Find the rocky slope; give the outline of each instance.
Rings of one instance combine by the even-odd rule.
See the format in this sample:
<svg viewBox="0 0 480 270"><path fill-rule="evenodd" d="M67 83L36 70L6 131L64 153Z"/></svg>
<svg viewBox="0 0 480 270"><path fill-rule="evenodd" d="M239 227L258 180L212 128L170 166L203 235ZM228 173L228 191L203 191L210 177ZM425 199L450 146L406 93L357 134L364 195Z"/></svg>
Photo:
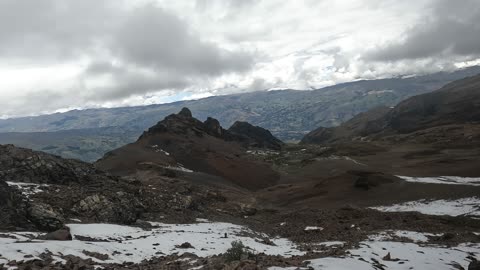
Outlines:
<svg viewBox="0 0 480 270"><path fill-rule="evenodd" d="M480 75L453 82L436 91L429 93L412 97L400 103L392 109L379 108L357 116L338 127L332 128L319 128L306 135L302 140L303 143L326 143L338 141L348 141L353 139L376 140L387 137L396 140L406 140L432 143L436 141L444 143L468 144L477 141L479 135L478 130L480 119Z"/></svg>
<svg viewBox="0 0 480 270"><path fill-rule="evenodd" d="M16 147L12 145L0 145L0 230L32 230L53 231L62 228L66 222L99 222L123 224L133 224L143 219L156 220L160 219L181 222L194 219L200 213L207 210L210 204L225 202L225 198L219 194L214 189L195 186L172 175L168 177L157 176L153 182L143 182L136 178L119 178L98 170L91 164L73 160L68 160L44 153Z"/></svg>
<svg viewBox="0 0 480 270"><path fill-rule="evenodd" d="M336 141L343 140L353 139L360 136L365 135L369 127L370 123L383 117L391 110L387 107L379 107L370 110L366 112L361 113L337 127L320 127L312 131L307 134L302 138L301 143L305 144L308 143L332 143Z"/></svg>
<svg viewBox="0 0 480 270"><path fill-rule="evenodd" d="M250 161L247 157L246 151L251 147L266 149L270 148L277 149L281 148L282 142L274 137L267 131L259 127L255 127L247 123L239 123L227 130L223 129L217 120L210 118L203 122L193 117L189 109L183 108L179 113L170 115L147 130L136 142L107 153L103 158L96 162L96 166L101 169L119 175L130 175L145 171L155 170L164 174L168 174L174 171L178 173L187 172L194 172L198 181L218 185L233 185L249 189L255 189L268 186L277 181L278 176L268 165Z"/></svg>
<svg viewBox="0 0 480 270"><path fill-rule="evenodd" d="M287 90L283 91L267 91L212 97L205 99L139 107L133 107L106 109L76 110L64 113L24 118L0 120L0 143L11 143L21 146L69 157L90 161L94 161L110 150L115 149L122 145L133 142L142 132L155 124L158 119L179 111L183 107L190 107L199 119L204 120L209 116L215 117L223 126L230 126L236 121L245 121L268 129L277 137L283 140L299 140L308 132L320 126L329 127L338 125L360 113L379 106L392 106L411 96L433 91L452 81L480 73L480 67L472 67L451 73L439 73L423 76L351 82L310 91ZM27 134L18 134L18 132L27 132Z"/></svg>

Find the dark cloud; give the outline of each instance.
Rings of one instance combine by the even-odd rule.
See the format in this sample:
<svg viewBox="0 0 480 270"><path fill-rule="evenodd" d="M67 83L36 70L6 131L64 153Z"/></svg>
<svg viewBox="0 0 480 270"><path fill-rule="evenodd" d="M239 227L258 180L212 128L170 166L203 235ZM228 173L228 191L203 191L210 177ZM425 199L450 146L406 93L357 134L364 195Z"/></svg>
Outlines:
<svg viewBox="0 0 480 270"><path fill-rule="evenodd" d="M71 1L45 0L40 1L18 0L1 0L0 5L0 58L36 64L40 61L46 61L53 62L77 57L95 49L96 43L104 38L105 33L111 32L112 22L106 18L113 18L121 13L112 1L97 1L93 0Z"/></svg>
<svg viewBox="0 0 480 270"><path fill-rule="evenodd" d="M210 75L217 75L228 72L249 70L254 59L248 54L243 52L233 52L222 49L211 43L204 42L194 34L190 32L185 22L161 9L152 5L140 8L131 13L114 38L112 46L120 56L130 62L155 69L176 71L180 74L193 75L201 74Z"/></svg>
<svg viewBox="0 0 480 270"><path fill-rule="evenodd" d="M241 51L230 51L208 42L202 37L192 31L187 24L176 16L153 4L137 5L137 8L125 8L122 1L107 0L103 1L89 0L74 1L52 0L33 1L27 0L0 0L0 60L33 65L69 62L73 63L82 59L93 62L79 78L78 84L84 97L94 101L107 101L167 89L180 90L196 80L218 76L231 72L243 72L250 69L254 60L251 54ZM98 84L89 84L85 82L107 78L109 84L102 86Z"/></svg>
<svg viewBox="0 0 480 270"><path fill-rule="evenodd" d="M187 77L164 72L157 72L147 69L135 68L131 68L120 66L107 62L94 62L86 70L84 74L82 87L85 91L84 98L88 100L97 101L112 101L127 97L134 95L139 95L159 91L165 89L181 89L187 87L190 83ZM103 86L93 87L87 87L88 81L102 79L106 79L110 82Z"/></svg>
<svg viewBox="0 0 480 270"><path fill-rule="evenodd" d="M480 54L480 23L480 4L478 0L451 1L447 0L434 1L431 16L425 19L419 24L415 26L405 33L404 39L399 42L394 42L377 48L367 53L364 58L367 60L380 61L393 61L409 59L422 59L432 57L450 57L454 56L467 57L478 57Z"/></svg>

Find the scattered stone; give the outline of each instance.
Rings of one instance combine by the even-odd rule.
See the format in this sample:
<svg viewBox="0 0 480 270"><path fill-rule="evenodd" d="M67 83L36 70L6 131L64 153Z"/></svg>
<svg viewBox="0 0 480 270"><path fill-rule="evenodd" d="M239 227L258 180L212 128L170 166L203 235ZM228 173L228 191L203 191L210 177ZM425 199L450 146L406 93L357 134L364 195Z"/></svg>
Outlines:
<svg viewBox="0 0 480 270"><path fill-rule="evenodd" d="M102 261L108 260L109 259L109 255L107 254L103 254L95 252L91 252L86 250L83 250L82 253L90 257L92 257Z"/></svg>
<svg viewBox="0 0 480 270"><path fill-rule="evenodd" d="M395 262L401 260L397 258L392 258L390 252L385 256L384 255L383 260L386 261L391 261Z"/></svg>
<svg viewBox="0 0 480 270"><path fill-rule="evenodd" d="M185 249L194 248L189 242L185 242L180 245L176 245L177 248Z"/></svg>
<svg viewBox="0 0 480 270"><path fill-rule="evenodd" d="M72 240L72 236L68 227L64 227L66 228L58 230L49 233L44 236L45 240L67 241L71 241Z"/></svg>

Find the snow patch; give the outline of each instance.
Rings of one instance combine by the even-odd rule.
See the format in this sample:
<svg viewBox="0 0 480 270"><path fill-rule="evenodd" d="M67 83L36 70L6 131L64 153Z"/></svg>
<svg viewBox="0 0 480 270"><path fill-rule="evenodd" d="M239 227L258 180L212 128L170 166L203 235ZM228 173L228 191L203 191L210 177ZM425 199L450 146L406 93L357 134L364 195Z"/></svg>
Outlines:
<svg viewBox="0 0 480 270"><path fill-rule="evenodd" d="M367 166L367 165L356 160L347 156L343 156L331 155L331 156L324 158L316 158L316 160L343 160L353 162L355 164L363 166Z"/></svg>
<svg viewBox="0 0 480 270"><path fill-rule="evenodd" d="M306 231L321 231L325 229L322 227L312 226L308 226L303 230Z"/></svg>
<svg viewBox="0 0 480 270"><path fill-rule="evenodd" d="M137 263L150 258L166 254L190 252L201 257L206 257L226 252L233 241L241 241L256 252L262 252L272 255L279 255L287 257L304 254L289 239L279 238L269 238L275 245L268 245L261 243L262 237L269 237L264 234L260 234L242 226L226 223L214 223L210 222L191 224L179 224L181 225L157 223L152 223L154 229L146 231L140 228L113 224L68 224L74 237L74 241L54 241L34 240L27 242L21 242L30 239L24 236L28 234L39 235L34 233L18 233L12 234L16 239L0 237L0 253L6 261L23 260L25 255L31 255L35 258L47 250L51 252L55 259L60 259L61 254L65 255L69 254L83 258L90 258L81 251L85 250L109 255L109 259L105 261L92 258L97 263L115 263L132 262ZM179 249L175 247L184 242L188 242L195 248ZM75 236L90 237L100 241L79 241Z"/></svg>
<svg viewBox="0 0 480 270"><path fill-rule="evenodd" d="M442 234L420 233L421 232L408 231L396 230L398 231L388 230L390 231L385 231L378 234L369 236L369 240L374 241L385 241L392 240L396 237L409 239L416 243L427 243L429 240L429 236L433 237L434 236L439 236Z"/></svg>
<svg viewBox="0 0 480 270"><path fill-rule="evenodd" d="M427 177L418 177L400 176L396 176L408 182L427 183L439 184L462 185L467 185L480 186L480 178L478 177L469 177L449 176Z"/></svg>
<svg viewBox="0 0 480 270"><path fill-rule="evenodd" d="M179 171L190 173L194 172L195 171L186 168L182 165L181 164L177 164L177 166L165 166L165 168Z"/></svg>
<svg viewBox="0 0 480 270"><path fill-rule="evenodd" d="M322 242L315 245L327 247L341 246L345 245L345 242L339 241L329 241L325 242Z"/></svg>
<svg viewBox="0 0 480 270"><path fill-rule="evenodd" d="M15 188L19 190L24 195L28 198L29 196L43 192L42 188L47 187L49 187L49 185L45 184L27 183L23 182L13 182L7 181L6 183L10 186Z"/></svg>
<svg viewBox="0 0 480 270"><path fill-rule="evenodd" d="M247 150L246 152L247 154L263 156L274 155L279 155L280 153L280 152L268 150Z"/></svg>
<svg viewBox="0 0 480 270"><path fill-rule="evenodd" d="M310 260L311 264L309 266L315 269L355 270L366 270L387 269L391 270L416 269L428 270L455 269L451 266L457 264L467 269L470 262L467 258L472 253L477 255L480 249L480 244L462 244L456 247L450 248L434 246L422 246L412 243L389 242L373 241L360 242L360 249L349 250L350 254L343 257L336 258L332 257ZM393 261L382 260L389 252Z"/></svg>
<svg viewBox="0 0 480 270"><path fill-rule="evenodd" d="M327 257L309 260L308 266L314 269L357 270L375 270L382 269L395 270L418 269L426 270L457 269L467 269L472 256L478 258L480 251L480 243L465 243L451 247L426 244L429 236L434 234L423 233L410 231L386 231L369 237L368 241L359 242L358 248L347 250L344 256L336 257ZM409 243L386 241L383 239L390 239L392 235L409 238L418 243ZM269 267L270 270L300 269L289 267L284 268L278 267ZM384 260L384 257L390 253L391 260ZM456 268L454 265L461 266Z"/></svg>
<svg viewBox="0 0 480 270"><path fill-rule="evenodd" d="M385 206L371 207L373 209L385 212L419 212L423 214L434 215L463 216L480 216L480 199L476 197L471 197L469 198L465 198L454 200L423 200L407 202L401 204L397 204L389 206Z"/></svg>

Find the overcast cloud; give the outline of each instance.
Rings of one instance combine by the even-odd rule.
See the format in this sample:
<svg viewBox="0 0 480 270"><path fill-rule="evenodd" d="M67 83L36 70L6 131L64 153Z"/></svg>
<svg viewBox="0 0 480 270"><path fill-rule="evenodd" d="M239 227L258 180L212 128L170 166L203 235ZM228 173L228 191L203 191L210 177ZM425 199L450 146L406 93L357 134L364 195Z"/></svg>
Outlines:
<svg viewBox="0 0 480 270"><path fill-rule="evenodd" d="M477 63L480 56L480 0L449 1L438 0L396 1L391 0L293 1L265 0L194 0L173 1L165 0L105 1L89 0L0 0L0 113L2 117L40 114L77 108L140 105L239 92L279 88L310 89L353 80L380 78L405 74L419 74L453 69L466 63Z"/></svg>

